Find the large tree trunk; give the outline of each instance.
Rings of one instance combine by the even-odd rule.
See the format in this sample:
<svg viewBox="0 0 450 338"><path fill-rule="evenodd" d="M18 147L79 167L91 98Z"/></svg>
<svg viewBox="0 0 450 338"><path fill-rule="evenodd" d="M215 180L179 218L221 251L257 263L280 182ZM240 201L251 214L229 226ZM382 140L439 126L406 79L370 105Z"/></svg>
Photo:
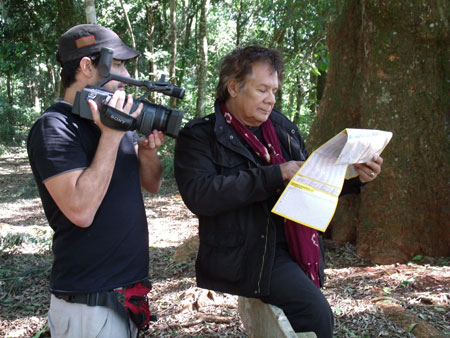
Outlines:
<svg viewBox="0 0 450 338"><path fill-rule="evenodd" d="M393 139L382 155L384 159L383 171L377 180L367 185L361 195L342 198L329 231L333 239L339 241L355 240L359 254L378 263L405 262L417 254L444 256L450 255L450 208L449 179L450 175L449 122L449 87L445 74L449 74L449 54L448 18L450 11L449 2L429 0L419 2L401 1L363 1L347 0L340 15L329 27L327 43L330 51L330 65L325 92L320 105L318 115L311 129L308 145L313 149L346 127L367 128L393 131Z"/></svg>
<svg viewBox="0 0 450 338"><path fill-rule="evenodd" d="M199 38L200 42L199 49L200 58L199 62L198 81L198 88L197 107L196 112L198 117L201 117L205 115L206 91L206 80L207 74L208 54L207 31L207 12L209 5L209 0L202 0L201 5L201 13L199 25L200 25L199 32Z"/></svg>

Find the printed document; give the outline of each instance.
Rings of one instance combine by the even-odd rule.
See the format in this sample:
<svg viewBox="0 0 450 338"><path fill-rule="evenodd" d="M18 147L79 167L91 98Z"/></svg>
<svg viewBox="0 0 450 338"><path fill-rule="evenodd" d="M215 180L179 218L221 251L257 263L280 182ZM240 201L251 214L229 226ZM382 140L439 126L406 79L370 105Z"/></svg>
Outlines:
<svg viewBox="0 0 450 338"><path fill-rule="evenodd" d="M369 162L375 155L380 155L392 137L392 132L368 129L357 129L347 128L328 141L312 153L289 183L273 208L272 212L286 218L321 231L325 231L335 212L342 187L345 179L349 179L358 175L352 164Z"/></svg>

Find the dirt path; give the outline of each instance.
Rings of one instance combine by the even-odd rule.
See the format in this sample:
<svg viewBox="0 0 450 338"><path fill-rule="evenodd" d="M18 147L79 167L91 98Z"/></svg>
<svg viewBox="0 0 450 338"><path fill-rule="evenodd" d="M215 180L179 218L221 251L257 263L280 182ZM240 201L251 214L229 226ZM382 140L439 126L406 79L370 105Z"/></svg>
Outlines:
<svg viewBox="0 0 450 338"><path fill-rule="evenodd" d="M448 259L424 257L416 262L404 265L372 266L358 257L351 245L340 246L326 240L327 259L331 264L327 270L328 279L324 292L332 307L336 318L335 337L450 337L450 269ZM162 190L157 196L144 195L150 231L150 274L152 278L151 307L160 320L151 325L144 337L247 337L237 313L237 297L195 288L194 263L195 242L190 242L184 253L187 260L176 263L173 258L175 252L185 240L195 235L197 231L197 220L184 206L173 180L165 181ZM51 232L46 222L24 152L20 149L12 149L0 159L0 337L38 337L38 332L43 331L40 337L49 337L45 332L45 315L48 305L48 278L51 261Z"/></svg>

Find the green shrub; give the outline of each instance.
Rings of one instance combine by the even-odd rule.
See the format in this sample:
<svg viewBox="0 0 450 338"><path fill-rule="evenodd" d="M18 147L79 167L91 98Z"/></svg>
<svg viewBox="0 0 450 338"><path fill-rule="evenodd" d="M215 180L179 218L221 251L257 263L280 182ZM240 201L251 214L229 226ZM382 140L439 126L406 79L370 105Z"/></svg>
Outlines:
<svg viewBox="0 0 450 338"><path fill-rule="evenodd" d="M27 137L29 129L33 122L39 115L34 108L30 107L21 108L17 106L11 105L5 100L0 98L0 121L2 121L0 128L0 143L2 146L0 149L0 153L4 150L4 146L19 146L23 145Z"/></svg>
<svg viewBox="0 0 450 338"><path fill-rule="evenodd" d="M174 176L174 166L173 164L174 156L175 140L172 138L166 136L166 141L164 145L160 148L159 152L161 161L164 168L164 173L163 177L166 178L173 178Z"/></svg>

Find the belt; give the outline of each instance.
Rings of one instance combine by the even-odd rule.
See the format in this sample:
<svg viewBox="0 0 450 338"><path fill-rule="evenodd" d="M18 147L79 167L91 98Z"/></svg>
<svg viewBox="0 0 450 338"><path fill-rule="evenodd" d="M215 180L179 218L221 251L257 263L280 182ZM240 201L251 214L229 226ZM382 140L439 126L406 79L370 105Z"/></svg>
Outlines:
<svg viewBox="0 0 450 338"><path fill-rule="evenodd" d="M113 290L107 291L90 293L74 294L67 294L55 292L51 292L58 298L70 303L85 304L89 306L109 306L112 299L119 299L120 303L125 303L121 293L114 292L117 290L121 290L128 289L134 286L134 282L133 284L129 284L122 287L119 287ZM145 280L146 281L140 282L152 288L149 281Z"/></svg>
<svg viewBox="0 0 450 338"><path fill-rule="evenodd" d="M109 308L125 319L128 324L128 329L130 330L129 314L125 310L123 306L119 301L117 292L113 291L104 291L106 292L101 292L81 294L74 294L72 295L56 293L53 292L53 295L58 298L70 303L85 304L89 306L103 306ZM138 330L136 338L140 335ZM130 338L131 338L131 330L130 333Z"/></svg>
<svg viewBox="0 0 450 338"><path fill-rule="evenodd" d="M52 293L59 299L61 299L67 302L72 303L85 304L89 306L106 306L109 302L111 296L117 297L116 292L95 292L97 293L75 294L69 294Z"/></svg>

